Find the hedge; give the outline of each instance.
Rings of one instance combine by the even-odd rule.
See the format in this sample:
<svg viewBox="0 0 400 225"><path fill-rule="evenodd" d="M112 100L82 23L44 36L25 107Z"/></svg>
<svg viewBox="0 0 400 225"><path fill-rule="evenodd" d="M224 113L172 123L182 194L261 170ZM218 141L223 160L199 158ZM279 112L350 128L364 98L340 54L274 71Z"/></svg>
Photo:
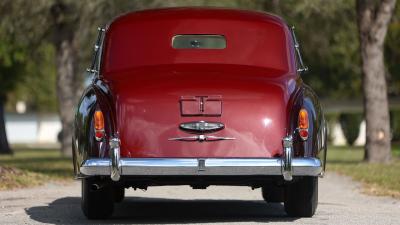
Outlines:
<svg viewBox="0 0 400 225"><path fill-rule="evenodd" d="M328 131L327 134L328 143L332 143L334 138L333 134L334 132L334 127L335 125L338 121L339 114L337 113L327 113L326 112L325 117L327 124Z"/></svg>
<svg viewBox="0 0 400 225"><path fill-rule="evenodd" d="M390 114L391 129L392 135L392 141L400 141L400 110L392 110L391 109Z"/></svg>
<svg viewBox="0 0 400 225"><path fill-rule="evenodd" d="M328 124L328 141L331 142L333 141L333 130L334 126L338 121L340 124L345 138L348 145L353 145L359 134L360 130L360 125L363 119L363 113L339 113L341 114L333 113L324 114ZM396 142L400 142L400 109L390 110L390 125L391 129L392 141Z"/></svg>
<svg viewBox="0 0 400 225"><path fill-rule="evenodd" d="M348 145L353 145L359 134L360 130L360 125L363 119L363 114L361 113L341 113L339 117L339 122L341 126L344 136Z"/></svg>

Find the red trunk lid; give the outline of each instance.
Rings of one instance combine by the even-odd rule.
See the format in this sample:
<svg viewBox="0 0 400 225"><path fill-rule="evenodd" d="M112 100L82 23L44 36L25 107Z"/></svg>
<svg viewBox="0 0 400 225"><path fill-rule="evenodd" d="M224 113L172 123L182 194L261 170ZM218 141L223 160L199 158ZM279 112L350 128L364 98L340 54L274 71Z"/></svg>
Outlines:
<svg viewBox="0 0 400 225"><path fill-rule="evenodd" d="M282 139L286 133L286 105L288 100L287 85L289 78L281 74L277 71L253 69L234 69L228 66L229 72L225 69L209 71L202 69L197 72L181 71L165 69L159 70L139 70L111 76L113 80L109 80L115 97L117 124L121 142L121 151L122 157L221 157L274 157L282 154ZM182 141L170 139L182 137L192 137L200 134L189 133L179 128L181 123L198 121L217 122L225 124L224 129L206 135L217 137L234 138L234 140L195 141Z"/></svg>

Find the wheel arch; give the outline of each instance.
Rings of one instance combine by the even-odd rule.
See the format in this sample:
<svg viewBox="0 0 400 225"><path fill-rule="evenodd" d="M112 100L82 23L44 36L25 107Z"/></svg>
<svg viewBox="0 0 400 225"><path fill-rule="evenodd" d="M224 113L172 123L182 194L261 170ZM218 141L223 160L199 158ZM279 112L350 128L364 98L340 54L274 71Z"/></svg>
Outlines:
<svg viewBox="0 0 400 225"><path fill-rule="evenodd" d="M316 157L320 159L325 171L327 145L326 142L327 131L325 118L323 114L322 107L317 96L313 90L308 86L302 83L299 87L297 91L292 95L292 98L289 102L289 109L288 134L294 135L293 136L295 153L295 157ZM309 119L309 138L305 141L301 140L299 136L297 131L298 121L298 116L299 112L302 108L306 109L308 113Z"/></svg>

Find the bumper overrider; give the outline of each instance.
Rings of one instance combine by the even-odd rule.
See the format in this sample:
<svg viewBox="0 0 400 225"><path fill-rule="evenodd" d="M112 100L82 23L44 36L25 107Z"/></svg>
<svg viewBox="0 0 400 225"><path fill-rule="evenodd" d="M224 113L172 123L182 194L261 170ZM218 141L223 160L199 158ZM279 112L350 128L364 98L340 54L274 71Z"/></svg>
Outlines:
<svg viewBox="0 0 400 225"><path fill-rule="evenodd" d="M111 151L110 158L90 158L83 162L80 171L83 176L110 176L113 181L119 181L122 176L161 176L165 175L172 176L200 176L204 175L227 176L283 176L284 180L291 181L294 176L318 176L322 174L322 164L320 160L316 158L310 157L293 158L293 142L291 136L287 136L283 140L284 153L282 158L120 158L120 145L119 139L115 138L110 140L110 149Z"/></svg>

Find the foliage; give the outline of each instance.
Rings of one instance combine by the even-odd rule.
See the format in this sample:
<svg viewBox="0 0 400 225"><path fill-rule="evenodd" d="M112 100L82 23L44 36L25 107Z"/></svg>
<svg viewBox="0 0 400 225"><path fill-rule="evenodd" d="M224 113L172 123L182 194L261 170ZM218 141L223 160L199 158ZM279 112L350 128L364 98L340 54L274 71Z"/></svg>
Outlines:
<svg viewBox="0 0 400 225"><path fill-rule="evenodd" d="M391 126L392 136L392 141L399 142L400 142L400 110L392 110L390 113Z"/></svg>
<svg viewBox="0 0 400 225"><path fill-rule="evenodd" d="M359 113L341 113L339 117L339 121L344 135L346 139L348 145L353 145L359 134L360 130L360 125L362 121L363 117L363 115Z"/></svg>
<svg viewBox="0 0 400 225"><path fill-rule="evenodd" d="M43 4L45 1L41 0L33 2L28 2L20 0L4 0L0 2L0 13L3 17L0 21L0 95L5 101L6 97L14 98L11 96L22 82L29 86L38 93L42 90L41 87L33 86L32 80L36 80L36 84L40 81L42 77L36 75L35 71L40 71L52 64L50 60L44 62L36 52L43 36L40 26L47 22L41 17L37 17L34 15L40 15L43 9ZM47 99L54 99L54 95L49 95ZM33 20L27 20L24 18L36 18ZM31 79L26 80L27 76Z"/></svg>
<svg viewBox="0 0 400 225"><path fill-rule="evenodd" d="M22 80L23 74L23 66L26 60L26 51L25 46L14 39L16 35L11 28L7 26L7 20L0 20L0 96L1 102L5 102L7 93L14 89L17 83Z"/></svg>
<svg viewBox="0 0 400 225"><path fill-rule="evenodd" d="M56 79L55 66L53 62L54 54L54 47L46 42L38 47L36 51L32 53L32 59L26 62L25 75L24 79L16 84L14 91L8 95L8 111L13 111L17 101L22 101L26 102L28 111L45 112L57 112L57 104L55 100L56 92L56 86L55 88Z"/></svg>
<svg viewBox="0 0 400 225"><path fill-rule="evenodd" d="M364 191L370 194L379 195L388 195L394 197L400 198L400 179L392 179L400 177L400 159L398 158L400 154L400 146L393 146L392 149L394 158L390 164L370 164L363 162L364 152L361 147L335 147L329 146L327 155L328 159L327 168L328 172L333 171L349 176L358 181L361 181L364 185Z"/></svg>
<svg viewBox="0 0 400 225"><path fill-rule="evenodd" d="M302 77L321 97L341 98L351 97L360 97L361 83L359 67L360 63L358 37L354 1L339 0L339 1L320 1L286 1L281 5L282 14L288 23L296 27L296 33L300 43L305 63L309 66L310 72Z"/></svg>
<svg viewBox="0 0 400 225"><path fill-rule="evenodd" d="M391 23L388 28L388 31L385 42L385 57L387 69L388 88L389 96L400 96L400 37L400 8L398 3L397 7Z"/></svg>

